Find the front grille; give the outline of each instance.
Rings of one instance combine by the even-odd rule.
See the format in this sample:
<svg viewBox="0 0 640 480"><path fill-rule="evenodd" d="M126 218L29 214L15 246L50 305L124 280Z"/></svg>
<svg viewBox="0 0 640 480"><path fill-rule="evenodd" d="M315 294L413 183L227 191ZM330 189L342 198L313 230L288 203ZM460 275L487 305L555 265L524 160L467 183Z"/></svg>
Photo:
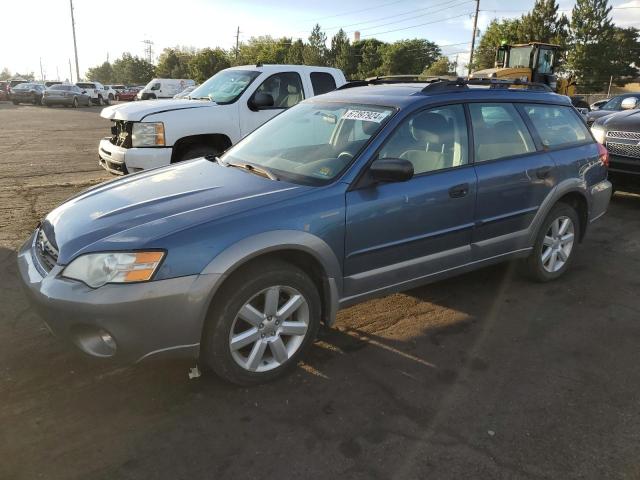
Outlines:
<svg viewBox="0 0 640 480"><path fill-rule="evenodd" d="M33 247L35 255L41 267L48 273L56 264L58 257L58 251L48 239L41 227L37 232L35 241Z"/></svg>
<svg viewBox="0 0 640 480"><path fill-rule="evenodd" d="M613 131L609 131L608 133L607 131L607 137L610 138L624 139L635 140L640 140L640 132Z"/></svg>
<svg viewBox="0 0 640 480"><path fill-rule="evenodd" d="M124 148L131 148L132 144L131 136L132 132L132 122L128 122L120 120L115 120L111 128L111 143L117 146Z"/></svg>
<svg viewBox="0 0 640 480"><path fill-rule="evenodd" d="M607 142L606 147L610 154L617 155L634 158L640 158L640 145L625 144L619 143Z"/></svg>

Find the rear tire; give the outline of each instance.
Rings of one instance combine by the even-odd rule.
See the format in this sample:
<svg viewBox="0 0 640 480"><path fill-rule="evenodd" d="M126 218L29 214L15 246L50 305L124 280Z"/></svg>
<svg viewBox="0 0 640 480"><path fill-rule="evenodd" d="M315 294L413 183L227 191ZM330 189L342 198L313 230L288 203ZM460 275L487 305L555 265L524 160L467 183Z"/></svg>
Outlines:
<svg viewBox="0 0 640 480"><path fill-rule="evenodd" d="M201 342L201 359L204 365L210 368L221 378L238 385L253 385L273 380L285 374L293 368L311 345L317 333L320 324L321 306L320 295L313 281L297 266L278 260L264 260L239 270L228 279L216 295L206 321Z"/></svg>
<svg viewBox="0 0 640 480"><path fill-rule="evenodd" d="M580 222L577 211L568 204L560 202L553 207L545 219L537 235L532 253L525 261L526 274L532 279L541 282L546 282L554 280L563 275L572 263L580 232Z"/></svg>

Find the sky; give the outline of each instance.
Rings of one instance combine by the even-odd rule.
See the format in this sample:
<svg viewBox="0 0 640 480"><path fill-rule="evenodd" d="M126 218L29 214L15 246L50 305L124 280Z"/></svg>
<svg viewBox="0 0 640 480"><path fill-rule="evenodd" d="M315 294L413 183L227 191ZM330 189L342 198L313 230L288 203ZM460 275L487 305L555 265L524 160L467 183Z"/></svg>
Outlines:
<svg viewBox="0 0 640 480"><path fill-rule="evenodd" d="M123 2L101 2L93 0L74 0L74 9L80 71L81 76L91 67L102 63L108 58L112 61L125 52L144 57L146 39L153 42L154 59L165 47L182 46L231 48L235 43L236 28L240 27L240 41L259 35L284 36L306 39L315 24L319 23L329 38L341 27L353 38L353 31L360 30L362 38L374 37L387 42L408 38L424 38L440 44L444 53L454 60L457 54L460 68L468 61L475 0L325 0L312 2L301 0L182 0L178 2L139 0ZM69 61L74 62L69 0L29 0L29 11L40 14L24 16L22 2L7 2L2 8L2 18L13 20L2 22L0 33L0 69L7 67L11 72L32 73L40 80L40 61L45 79L69 79ZM493 18L518 17L531 8L535 0L480 0L478 23L481 32ZM640 27L640 0L611 0L613 21L618 25ZM560 9L569 14L575 2L571 0L559 0Z"/></svg>

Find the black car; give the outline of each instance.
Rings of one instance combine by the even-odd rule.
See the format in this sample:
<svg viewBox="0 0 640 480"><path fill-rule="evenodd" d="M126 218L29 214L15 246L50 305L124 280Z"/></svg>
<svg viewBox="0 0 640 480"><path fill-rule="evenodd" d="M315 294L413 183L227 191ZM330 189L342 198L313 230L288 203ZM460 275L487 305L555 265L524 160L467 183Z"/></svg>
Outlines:
<svg viewBox="0 0 640 480"><path fill-rule="evenodd" d="M82 105L85 106L91 106L91 99L87 92L75 85L69 84L56 84L48 88L44 93L42 103L48 107L55 105L73 106L75 108Z"/></svg>
<svg viewBox="0 0 640 480"><path fill-rule="evenodd" d="M591 126L598 119L603 117L623 110L621 103L627 98L633 97L640 101L640 93L629 93L616 96L610 99L602 106L599 109L588 112L586 115L587 126Z"/></svg>
<svg viewBox="0 0 640 480"><path fill-rule="evenodd" d="M41 105L42 100L45 89L44 85L35 83L21 83L11 88L9 98L15 106L20 103L30 103L36 105Z"/></svg>
<svg viewBox="0 0 640 480"><path fill-rule="evenodd" d="M622 111L608 115L595 121L591 129L596 140L605 145L610 155L609 177L616 189L640 191L640 101L633 96L624 100L621 104Z"/></svg>

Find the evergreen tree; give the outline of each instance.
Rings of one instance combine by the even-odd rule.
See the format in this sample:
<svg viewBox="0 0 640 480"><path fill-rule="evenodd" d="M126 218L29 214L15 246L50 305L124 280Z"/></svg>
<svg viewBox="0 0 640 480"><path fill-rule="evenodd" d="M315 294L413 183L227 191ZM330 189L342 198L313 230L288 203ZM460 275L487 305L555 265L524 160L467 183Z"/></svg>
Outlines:
<svg viewBox="0 0 640 480"><path fill-rule="evenodd" d="M327 39L326 34L321 29L320 25L316 24L312 31L304 48L303 55L305 65L327 66L327 49L326 45Z"/></svg>
<svg viewBox="0 0 640 480"><path fill-rule="evenodd" d="M504 43L508 44L519 43L520 39L521 23L520 19L505 19L501 20L494 19L490 23L484 33L474 53L472 71L493 68L495 63L495 56L497 47Z"/></svg>
<svg viewBox="0 0 640 480"><path fill-rule="evenodd" d="M353 50L349 40L344 30L340 29L334 36L331 41L331 47L329 51L329 64L342 70L349 79L355 74L357 67Z"/></svg>
<svg viewBox="0 0 640 480"><path fill-rule="evenodd" d="M304 49L305 45L301 39L297 39L296 41L292 43L286 54L285 59L285 63L289 64L298 65L304 65Z"/></svg>
<svg viewBox="0 0 640 480"><path fill-rule="evenodd" d="M387 44L379 40L371 38L373 39L367 39L354 43L354 55L359 60L356 71L356 77L359 79L366 79L366 78L383 74L382 69L382 56Z"/></svg>
<svg viewBox="0 0 640 480"><path fill-rule="evenodd" d="M518 41L523 43L534 42L550 43L554 44L565 45L568 33L569 22L567 18L564 14L559 15L558 12L559 7L555 0L536 0L532 11L522 16L519 27L518 36Z"/></svg>

